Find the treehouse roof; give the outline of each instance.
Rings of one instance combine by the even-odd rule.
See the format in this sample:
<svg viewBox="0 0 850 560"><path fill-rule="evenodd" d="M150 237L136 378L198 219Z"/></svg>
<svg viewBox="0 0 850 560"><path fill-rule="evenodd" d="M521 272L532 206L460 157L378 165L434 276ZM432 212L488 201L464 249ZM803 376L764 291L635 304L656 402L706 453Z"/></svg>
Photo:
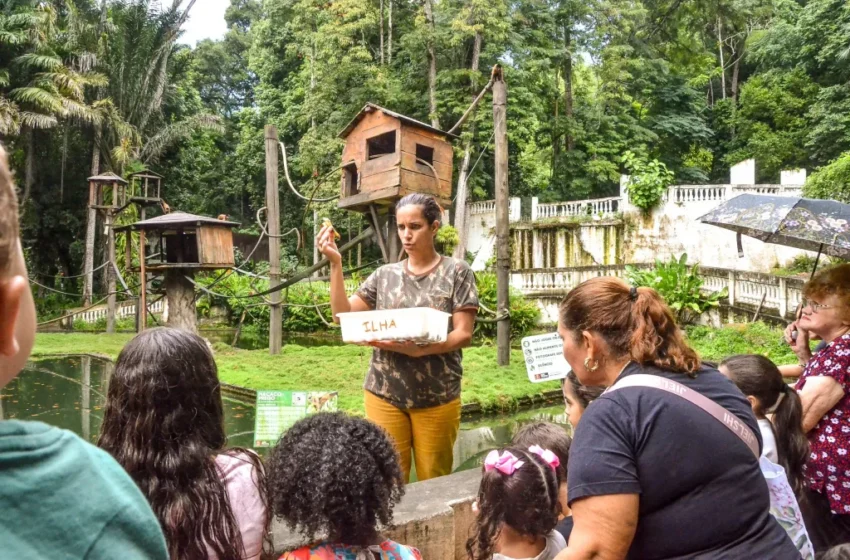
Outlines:
<svg viewBox="0 0 850 560"><path fill-rule="evenodd" d="M129 229L136 230L179 229L183 228L205 226L223 226L233 228L239 226L239 223L204 216L196 215L184 212L173 212L156 217L141 221L115 229L116 231Z"/></svg>
<svg viewBox="0 0 850 560"><path fill-rule="evenodd" d="M389 116L397 119L406 125L427 130L440 135L457 139L460 137L441 130L422 122L396 112L387 109L372 103L367 103L363 108L348 124L340 133L338 137L343 138L347 137L365 116L369 113L376 110L380 111Z"/></svg>
<svg viewBox="0 0 850 560"><path fill-rule="evenodd" d="M128 184L126 180L119 176L111 172L106 172L99 175L93 176L88 178L88 182L105 183L117 183Z"/></svg>

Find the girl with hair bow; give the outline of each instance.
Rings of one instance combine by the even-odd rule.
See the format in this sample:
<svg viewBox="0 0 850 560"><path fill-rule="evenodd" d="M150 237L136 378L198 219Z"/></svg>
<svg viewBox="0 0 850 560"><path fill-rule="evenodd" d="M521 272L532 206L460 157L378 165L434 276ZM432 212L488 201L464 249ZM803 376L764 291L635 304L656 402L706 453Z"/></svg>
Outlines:
<svg viewBox="0 0 850 560"><path fill-rule="evenodd" d="M516 559L551 560L567 545L562 535L554 530L558 521L560 511L558 469L560 461L557 455L550 450L533 445L527 449L512 447L491 451L485 459L477 503L478 516L472 534L466 545L469 560L512 560Z"/></svg>

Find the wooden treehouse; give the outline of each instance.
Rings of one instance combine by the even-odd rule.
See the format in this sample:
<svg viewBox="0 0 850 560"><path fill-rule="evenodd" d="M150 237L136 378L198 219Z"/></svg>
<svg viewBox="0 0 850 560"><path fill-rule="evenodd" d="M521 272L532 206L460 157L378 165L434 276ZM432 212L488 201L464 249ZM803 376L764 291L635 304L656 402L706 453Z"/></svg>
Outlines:
<svg viewBox="0 0 850 560"><path fill-rule="evenodd" d="M387 227L378 216L387 215L391 226L394 222L393 207L398 200L410 193L432 194L444 208L451 205L453 152L449 140L458 136L437 129L419 121L373 104L368 103L339 135L345 142L342 157L342 175L339 208L368 213L377 231L383 232ZM379 235L378 240L386 261L393 262L400 258L393 227L389 227L389 235Z"/></svg>
<svg viewBox="0 0 850 560"><path fill-rule="evenodd" d="M197 331L197 321L195 311L193 278L195 271L229 269L235 265L233 246L233 229L238 223L181 212L174 212L115 229L124 232L129 236L131 231L139 231L140 244L139 266L132 269L139 272L142 282L149 272L162 272L165 276L164 284L168 306L168 326ZM145 291L141 290L141 308L145 309ZM125 258L130 260L129 250Z"/></svg>

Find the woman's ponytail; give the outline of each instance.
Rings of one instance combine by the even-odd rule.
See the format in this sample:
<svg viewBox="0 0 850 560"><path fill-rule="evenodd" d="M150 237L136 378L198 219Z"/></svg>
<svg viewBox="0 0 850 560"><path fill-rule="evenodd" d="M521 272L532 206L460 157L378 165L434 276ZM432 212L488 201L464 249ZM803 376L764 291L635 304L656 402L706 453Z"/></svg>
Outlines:
<svg viewBox="0 0 850 560"><path fill-rule="evenodd" d="M664 370L693 374L700 368L700 361L695 351L688 347L671 311L657 292L650 288L633 288L629 289L632 302L631 319L633 325L629 349L631 359L640 364L650 363Z"/></svg>
<svg viewBox="0 0 850 560"><path fill-rule="evenodd" d="M757 415L773 415L772 426L777 446L778 462L785 470L789 483L797 494L802 490L803 478L803 467L809 456L809 442L802 428L802 407L800 399L796 392L785 383L777 366L763 355L734 355L722 361L719 367L721 371L731 379L741 391L745 395L754 397L757 401L756 410Z"/></svg>
<svg viewBox="0 0 850 560"><path fill-rule="evenodd" d="M800 398L794 390L783 383L784 390L780 395L773 411L773 423L776 440L779 463L785 470L791 487L798 495L801 491L803 484L803 468L810 452L808 439L802 429L802 406Z"/></svg>

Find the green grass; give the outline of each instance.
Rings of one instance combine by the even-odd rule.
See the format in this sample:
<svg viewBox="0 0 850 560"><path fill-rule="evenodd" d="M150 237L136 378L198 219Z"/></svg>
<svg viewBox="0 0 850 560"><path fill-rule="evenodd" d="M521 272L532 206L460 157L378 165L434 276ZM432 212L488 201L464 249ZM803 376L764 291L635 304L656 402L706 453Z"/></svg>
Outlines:
<svg viewBox="0 0 850 560"><path fill-rule="evenodd" d="M341 346L307 347L287 344L279 356L270 356L267 350L240 350L221 344L215 344L215 355L220 378L225 383L255 389L295 389L338 390L340 394L340 408L355 413L363 413L362 388L371 355L371 349L357 346ZM477 347L464 350L464 374L462 396L464 404L477 403L487 412L514 410L520 397L540 397L544 392L559 389L558 382L532 384L528 380L521 351L512 351L511 364L508 368L497 368L495 347ZM44 334L37 335L33 356L38 357L59 354L92 353L116 358L124 344L132 338L131 334Z"/></svg>
<svg viewBox="0 0 850 560"><path fill-rule="evenodd" d="M266 350L241 350L222 344L215 344L215 356L221 380L229 384L256 389L297 389L338 390L340 394L340 407L348 412L363 414L362 386L371 356L371 349L357 346L331 346L309 347L287 344L279 356L270 356ZM532 384L528 380L521 351L512 351L510 367L500 369L496 364L496 349L491 346L480 346L464 350L464 373L462 395L464 404L476 403L486 412L507 411L516 408L518 400L525 397L540 397L545 392L559 389L557 381ZM782 331L759 322L751 325L728 326L718 330L705 327L688 328L688 341L705 359L718 361L731 354L761 352L778 364L795 363L796 359L788 346L781 342ZM92 353L116 358L124 344L132 338L132 334L45 334L37 335L33 356L38 357L59 354Z"/></svg>
<svg viewBox="0 0 850 560"><path fill-rule="evenodd" d="M719 361L731 355L755 353L764 355L779 365L797 363L797 359L790 347L783 340L783 329L771 327L761 322L756 323L726 326L720 329L714 329L707 327L691 327L687 330L688 340L692 347L697 350L702 358L708 360Z"/></svg>

